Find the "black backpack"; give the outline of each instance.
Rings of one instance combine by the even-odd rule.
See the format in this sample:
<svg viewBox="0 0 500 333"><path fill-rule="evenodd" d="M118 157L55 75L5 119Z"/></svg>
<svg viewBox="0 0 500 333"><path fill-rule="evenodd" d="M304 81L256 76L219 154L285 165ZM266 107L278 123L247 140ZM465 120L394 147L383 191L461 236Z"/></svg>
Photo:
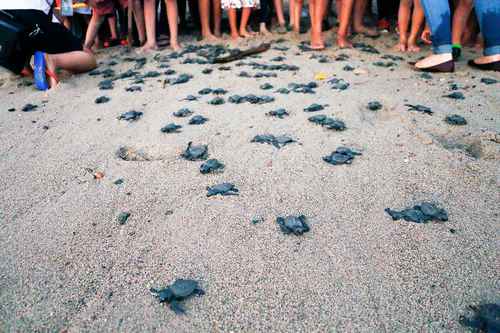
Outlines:
<svg viewBox="0 0 500 333"><path fill-rule="evenodd" d="M19 74L23 68L25 64L24 65L25 58L22 47L23 41L26 37L26 27L15 20L15 18L8 12L0 10L0 66L8 69L17 74Z"/></svg>

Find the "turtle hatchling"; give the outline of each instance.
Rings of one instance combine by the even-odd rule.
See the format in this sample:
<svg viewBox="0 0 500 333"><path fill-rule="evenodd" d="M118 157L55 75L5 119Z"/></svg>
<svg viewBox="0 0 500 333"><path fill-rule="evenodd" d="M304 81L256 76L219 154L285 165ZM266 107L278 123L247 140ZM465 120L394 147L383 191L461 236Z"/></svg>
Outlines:
<svg viewBox="0 0 500 333"><path fill-rule="evenodd" d="M210 159L205 162L201 164L200 168L200 172L203 174L205 174L218 171L222 171L224 168L225 167L223 163L220 162L216 159Z"/></svg>
<svg viewBox="0 0 500 333"><path fill-rule="evenodd" d="M211 187L207 187L207 197L216 196L214 195L219 195L219 194L223 196L230 195L238 195L239 190L236 188L234 184L230 183L222 183Z"/></svg>
<svg viewBox="0 0 500 333"><path fill-rule="evenodd" d="M345 147L340 147L330 154L330 155L323 157L323 160L328 163L334 165L347 164L351 164L355 156L360 155L361 155L361 153L355 150Z"/></svg>
<svg viewBox="0 0 500 333"><path fill-rule="evenodd" d="M187 149L180 155L184 158L191 161L204 160L208 159L208 146L206 145L192 145L192 142L189 142L188 145Z"/></svg>
<svg viewBox="0 0 500 333"><path fill-rule="evenodd" d="M177 279L173 284L162 289L151 288L150 291L162 304L164 302L169 303L170 308L177 314L184 314L185 310L183 306L180 302L194 295L201 296L205 294L204 290L199 286L198 282L194 280L184 279Z"/></svg>
<svg viewBox="0 0 500 333"><path fill-rule="evenodd" d="M143 114L143 112L133 111L129 111L122 114L118 117L119 120L134 121L138 120Z"/></svg>
<svg viewBox="0 0 500 333"><path fill-rule="evenodd" d="M161 128L161 132L166 133L177 133L179 132L178 130L183 127L174 123L171 123Z"/></svg>
<svg viewBox="0 0 500 333"><path fill-rule="evenodd" d="M309 106L304 108L304 112L315 112L319 111L324 110L324 109L326 105L322 105L315 103L314 103Z"/></svg>
<svg viewBox="0 0 500 333"><path fill-rule="evenodd" d="M193 112L190 110L186 108L183 108L179 110L174 112L173 115L176 117L185 117L190 116Z"/></svg>
<svg viewBox="0 0 500 333"><path fill-rule="evenodd" d="M455 114L451 115L446 116L445 121L447 123L451 125L455 125L462 126L467 124L467 122L465 118L459 115Z"/></svg>
<svg viewBox="0 0 500 333"><path fill-rule="evenodd" d="M268 112L267 115L277 117L281 119L285 118L284 117L284 116L288 116L290 114L283 108L279 108L281 109L273 110Z"/></svg>
<svg viewBox="0 0 500 333"><path fill-rule="evenodd" d="M306 218L303 214L299 216L295 216L277 217L276 221L279 226L281 230L284 234L290 234L292 233L296 235L301 235L306 232L310 231L310 228L306 222Z"/></svg>
<svg viewBox="0 0 500 333"><path fill-rule="evenodd" d="M201 115L196 115L191 118L190 117L189 124L192 125L199 125L204 124L209 119Z"/></svg>
<svg viewBox="0 0 500 333"><path fill-rule="evenodd" d="M389 208L384 209L391 217L394 220L404 219L406 221L420 223L426 223L431 220L444 221L448 221L448 214L444 209L438 208L434 203L424 202L411 208L407 208L400 211L393 210Z"/></svg>

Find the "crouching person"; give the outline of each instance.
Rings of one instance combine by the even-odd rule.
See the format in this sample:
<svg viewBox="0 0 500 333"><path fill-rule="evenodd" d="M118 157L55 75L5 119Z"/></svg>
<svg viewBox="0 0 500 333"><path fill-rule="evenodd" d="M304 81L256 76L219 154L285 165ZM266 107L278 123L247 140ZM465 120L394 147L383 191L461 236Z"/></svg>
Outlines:
<svg viewBox="0 0 500 333"><path fill-rule="evenodd" d="M84 51L81 43L74 35L61 24L53 21L51 6L51 0L25 0L21 1L0 1L0 18L1 24L0 29L5 29L0 36L4 39L18 38L15 50L5 50L13 45L11 40L0 40L4 49L1 65L17 73L22 72L26 75L33 75L36 87L41 90L46 90L54 87L58 84L57 69L66 70L73 73L80 73L89 71L97 67L96 60L93 54ZM14 34L9 31L10 27L16 27L23 33ZM30 59L34 55L33 68L29 66ZM5 56L8 52L11 60L5 62ZM10 62L15 62L22 65L15 65Z"/></svg>

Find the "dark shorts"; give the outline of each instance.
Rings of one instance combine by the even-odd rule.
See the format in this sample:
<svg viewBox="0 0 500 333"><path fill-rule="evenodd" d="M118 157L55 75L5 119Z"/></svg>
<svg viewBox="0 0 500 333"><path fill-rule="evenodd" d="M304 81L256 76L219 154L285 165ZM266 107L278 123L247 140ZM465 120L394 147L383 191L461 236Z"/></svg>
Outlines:
<svg viewBox="0 0 500 333"><path fill-rule="evenodd" d="M80 40L77 38L61 24L51 22L51 18L42 11L36 10L7 10L18 22L26 26L32 33L26 37L22 44L23 53L25 53L26 61L33 55L35 51L42 51L49 54L57 54L83 50Z"/></svg>

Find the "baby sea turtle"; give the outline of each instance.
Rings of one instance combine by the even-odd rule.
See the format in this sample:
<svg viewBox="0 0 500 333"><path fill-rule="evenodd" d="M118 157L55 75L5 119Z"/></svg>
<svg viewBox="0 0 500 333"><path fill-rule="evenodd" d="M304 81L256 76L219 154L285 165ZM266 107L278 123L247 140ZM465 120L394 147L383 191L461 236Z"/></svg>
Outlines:
<svg viewBox="0 0 500 333"><path fill-rule="evenodd" d="M303 214L299 216L295 216L277 217L276 221L279 226L281 230L284 234L290 234L292 233L296 235L301 235L306 232L310 231L310 228L306 222L306 218Z"/></svg>
<svg viewBox="0 0 500 333"><path fill-rule="evenodd" d="M222 88L216 88L212 90L212 94L217 95L223 95L227 94L228 91Z"/></svg>
<svg viewBox="0 0 500 333"><path fill-rule="evenodd" d="M327 82L331 85L331 89L338 90L346 90L350 85L349 83L342 79L333 78Z"/></svg>
<svg viewBox="0 0 500 333"><path fill-rule="evenodd" d="M181 74L176 78L172 80L168 81L170 82L170 84L174 85L186 83L191 79L193 78L193 76L189 74Z"/></svg>
<svg viewBox="0 0 500 333"><path fill-rule="evenodd" d="M273 88L273 86L269 83L265 83L261 85L260 84L260 89L264 90L268 90Z"/></svg>
<svg viewBox="0 0 500 333"><path fill-rule="evenodd" d="M375 61L377 62L373 62L374 67L375 66L388 68L390 67L397 66L397 63L390 61L386 62L380 61Z"/></svg>
<svg viewBox="0 0 500 333"><path fill-rule="evenodd" d="M126 212L122 212L118 215L117 220L120 225L122 225L126 224L127 221L131 214L132 213Z"/></svg>
<svg viewBox="0 0 500 333"><path fill-rule="evenodd" d="M346 127L345 123L341 120L328 117L323 121L322 126L323 126L328 129L332 129L338 131L342 131L346 129Z"/></svg>
<svg viewBox="0 0 500 333"><path fill-rule="evenodd" d="M189 142L187 147L185 151L180 155L187 160L193 161L202 160L206 160L208 157L208 146L206 145L198 145L194 146L193 147L192 142Z"/></svg>
<svg viewBox="0 0 500 333"><path fill-rule="evenodd" d="M142 78L155 78L160 76L161 74L157 71L150 71L146 72L143 76L142 74Z"/></svg>
<svg viewBox="0 0 500 333"><path fill-rule="evenodd" d="M182 100L189 101L194 101L198 100L198 97L193 95L189 95L187 96Z"/></svg>
<svg viewBox="0 0 500 333"><path fill-rule="evenodd" d="M162 289L151 288L150 291L162 304L164 302L169 303L171 309L177 314L184 314L185 310L180 301L187 299L191 296L196 295L201 296L205 294L204 290L200 287L197 281L186 279L177 279L173 284Z"/></svg>
<svg viewBox="0 0 500 333"><path fill-rule="evenodd" d="M475 306L469 306L472 313L469 317L464 316L460 316L459 323L463 326L472 329L472 332L480 333L496 333L500 332L500 305L493 303L486 303Z"/></svg>
<svg viewBox="0 0 500 333"><path fill-rule="evenodd" d="M448 97L447 98L458 100L462 100L466 98L465 97L462 92L455 91L447 95L442 96L444 97Z"/></svg>
<svg viewBox="0 0 500 333"><path fill-rule="evenodd" d="M128 92L131 92L142 91L142 87L140 86L129 86L131 87L127 87L124 89Z"/></svg>
<svg viewBox="0 0 500 333"><path fill-rule="evenodd" d="M192 125L199 125L204 124L209 119L201 115L195 115L189 120L189 124Z"/></svg>
<svg viewBox="0 0 500 333"><path fill-rule="evenodd" d="M225 103L225 100L221 97L216 97L211 100L207 102L209 103L207 104L216 105L221 105Z"/></svg>
<svg viewBox="0 0 500 333"><path fill-rule="evenodd" d="M220 162L216 159L210 159L205 162L201 164L200 168L200 172L203 174L205 174L218 171L222 171L224 168L225 167L223 163Z"/></svg>
<svg viewBox="0 0 500 333"><path fill-rule="evenodd" d="M178 133L180 128L182 128L182 126L174 123L170 123L161 128L161 132L166 133Z"/></svg>
<svg viewBox="0 0 500 333"><path fill-rule="evenodd" d="M272 116L279 117L277 118L283 119L285 115L286 116L290 115L289 114L284 108L279 108L281 109L273 110L268 112L267 115Z"/></svg>
<svg viewBox="0 0 500 333"><path fill-rule="evenodd" d="M491 78L483 77L485 78L481 78L480 82L487 85L495 84L499 82L498 80Z"/></svg>
<svg viewBox="0 0 500 333"><path fill-rule="evenodd" d="M143 112L133 111L129 111L122 114L118 117L119 120L134 121L138 120L143 114Z"/></svg>
<svg viewBox="0 0 500 333"><path fill-rule="evenodd" d="M38 105L33 104L29 103L25 105L24 105L22 109L21 108L22 112L28 112L35 111L38 107Z"/></svg>
<svg viewBox="0 0 500 333"><path fill-rule="evenodd" d="M193 115L193 111L192 111L187 108L182 108L179 110L174 112L173 115L176 117L186 117L191 115L192 113Z"/></svg>
<svg viewBox="0 0 500 333"><path fill-rule="evenodd" d="M172 69L168 69L163 73L167 76L176 74L176 71Z"/></svg>
<svg viewBox="0 0 500 333"><path fill-rule="evenodd" d="M315 112L319 111L324 110L325 106L328 106L326 105L322 105L315 103L314 103L309 106L304 108L304 112Z"/></svg>
<svg viewBox="0 0 500 333"><path fill-rule="evenodd" d="M96 98L95 101L96 104L101 104L109 102L112 99L106 96L100 96Z"/></svg>
<svg viewBox="0 0 500 333"><path fill-rule="evenodd" d="M279 149L284 146L290 143L296 142L295 140L288 136L284 135L279 136L275 136L270 134L265 134L261 135L257 135L250 141L253 142L271 144L277 148Z"/></svg>
<svg viewBox="0 0 500 333"><path fill-rule="evenodd" d="M276 90L276 93L285 94L289 94L290 92L290 90L286 88L278 88L280 89Z"/></svg>
<svg viewBox="0 0 500 333"><path fill-rule="evenodd" d="M126 146L122 146L117 150L116 155L117 157L125 161L150 161L151 159L142 149L138 150L135 149L131 147Z"/></svg>
<svg viewBox="0 0 500 333"><path fill-rule="evenodd" d="M213 72L213 69L210 68L206 68L202 70L202 74L209 74Z"/></svg>
<svg viewBox="0 0 500 333"><path fill-rule="evenodd" d="M455 114L452 115L449 115L445 117L445 122L451 125L456 125L460 126L468 124L465 118L459 115Z"/></svg>
<svg viewBox="0 0 500 333"><path fill-rule="evenodd" d="M355 68L348 64L344 66L343 69L345 71L354 71Z"/></svg>
<svg viewBox="0 0 500 333"><path fill-rule="evenodd" d="M108 79L109 80L104 80L98 83L98 86L100 90L109 90L114 88L114 86L113 81Z"/></svg>
<svg viewBox="0 0 500 333"><path fill-rule="evenodd" d="M251 77L249 73L245 71L241 71L238 75L240 77L249 78Z"/></svg>
<svg viewBox="0 0 500 333"><path fill-rule="evenodd" d="M214 195L219 195L219 194L223 196L230 195L238 195L239 190L236 188L234 184L230 183L222 183L211 187L207 187L207 197L216 196Z"/></svg>
<svg viewBox="0 0 500 333"><path fill-rule="evenodd" d="M345 147L340 147L330 154L330 155L323 157L323 160L328 163L334 165L347 164L351 164L353 160L356 155L361 155L361 153L355 150Z"/></svg>
<svg viewBox="0 0 500 333"><path fill-rule="evenodd" d="M376 101L370 101L367 106L368 109L372 111L377 111L381 109L382 108L382 104L380 102Z"/></svg>
<svg viewBox="0 0 500 333"><path fill-rule="evenodd" d="M426 223L431 220L444 221L448 221L448 216L447 212L443 209L439 208L433 203L424 202L411 208L407 208L401 211L392 210L389 208L384 209L391 217L394 220L404 219L406 221L420 223Z"/></svg>
<svg viewBox="0 0 500 333"><path fill-rule="evenodd" d="M406 104L404 105L408 107L408 111L413 111L420 112L426 114L432 115L433 113L432 109L429 107L418 104L414 105L410 104Z"/></svg>
<svg viewBox="0 0 500 333"><path fill-rule="evenodd" d="M246 101L246 98L243 96L237 95L232 95L234 96L230 96L228 99L229 102L235 104L240 104Z"/></svg>
<svg viewBox="0 0 500 333"><path fill-rule="evenodd" d="M198 94L202 95L206 95L212 93L212 89L210 88L205 88L200 90L199 89Z"/></svg>

